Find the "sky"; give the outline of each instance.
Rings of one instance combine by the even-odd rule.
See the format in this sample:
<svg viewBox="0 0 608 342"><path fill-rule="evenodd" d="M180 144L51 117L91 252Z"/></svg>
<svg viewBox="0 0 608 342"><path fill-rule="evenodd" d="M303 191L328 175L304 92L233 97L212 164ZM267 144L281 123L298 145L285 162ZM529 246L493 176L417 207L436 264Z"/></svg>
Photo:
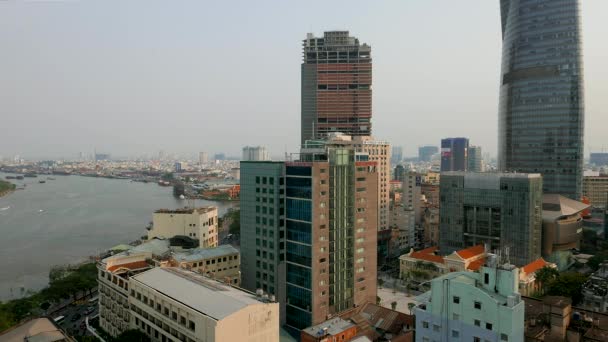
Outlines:
<svg viewBox="0 0 608 342"><path fill-rule="evenodd" d="M10 157L16 154L26 158L75 158L79 152L90 154L95 150L119 156L166 153L222 152L237 157L244 145L265 145L274 157L298 150L300 131L300 67L302 59L302 41L310 31L319 36L326 30L345 30L372 46L373 70L373 136L404 148L405 156L416 156L418 145L439 144L441 137L464 136L490 154L496 155L501 39L498 0L292 1L34 1L0 0L0 156ZM582 13L585 78L586 121L585 152L608 150L607 118L608 98L608 22L604 19L608 9L607 0L584 0Z"/></svg>

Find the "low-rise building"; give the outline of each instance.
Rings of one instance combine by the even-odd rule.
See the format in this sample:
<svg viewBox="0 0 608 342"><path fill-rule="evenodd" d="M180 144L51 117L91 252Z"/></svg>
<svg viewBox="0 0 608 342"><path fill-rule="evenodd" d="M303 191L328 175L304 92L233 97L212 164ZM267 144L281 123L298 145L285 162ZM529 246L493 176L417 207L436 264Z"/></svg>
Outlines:
<svg viewBox="0 0 608 342"><path fill-rule="evenodd" d="M540 258L524 266L520 269L519 280L519 291L522 296L531 296L539 293L541 284L537 281L536 276L537 272L544 267L558 268L555 264L547 262L542 258Z"/></svg>
<svg viewBox="0 0 608 342"><path fill-rule="evenodd" d="M590 203L593 207L600 208L604 208L608 200L608 175L603 175L601 176L587 176L583 177L583 195L589 199Z"/></svg>
<svg viewBox="0 0 608 342"><path fill-rule="evenodd" d="M337 317L321 323L301 330L301 342L334 342L351 341L353 337L355 337L357 333L357 326L351 322L338 317Z"/></svg>
<svg viewBox="0 0 608 342"><path fill-rule="evenodd" d="M452 272L436 278L431 281L430 301L419 304L414 310L416 318L416 341L440 341L444 342L453 341L501 341L524 342L524 304L518 291L519 269L512 265L506 264L498 267L495 255L488 258L488 265L481 267L480 272Z"/></svg>
<svg viewBox="0 0 608 342"><path fill-rule="evenodd" d="M608 313L608 262L604 262L600 266L598 270L594 273L591 276L583 286L583 302L582 306L591 310L606 313Z"/></svg>
<svg viewBox="0 0 608 342"><path fill-rule="evenodd" d="M185 269L191 270L205 275L211 278L236 286L240 286L241 279L240 264L240 254L238 250L230 245L221 245L217 247L207 248L197 248L177 253L173 253L171 260L173 265Z"/></svg>
<svg viewBox="0 0 608 342"><path fill-rule="evenodd" d="M211 279L196 273L176 268L155 268L129 278L129 301L132 313L131 328L137 329L148 335L152 341L267 341L279 341L279 305L270 298L265 298Z"/></svg>
<svg viewBox="0 0 608 342"><path fill-rule="evenodd" d="M148 233L148 239L150 240L156 237L169 238L176 236L186 236L198 240L200 248L214 247L218 245L218 212L217 207L209 206L210 207L191 208L187 208L171 210L167 209L161 209L154 212L152 224Z"/></svg>

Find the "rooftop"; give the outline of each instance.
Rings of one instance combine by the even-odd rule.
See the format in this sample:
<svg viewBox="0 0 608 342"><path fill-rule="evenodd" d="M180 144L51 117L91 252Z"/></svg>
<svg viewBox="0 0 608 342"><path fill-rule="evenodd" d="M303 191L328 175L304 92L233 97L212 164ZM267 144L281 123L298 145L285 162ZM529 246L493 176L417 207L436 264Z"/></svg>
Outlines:
<svg viewBox="0 0 608 342"><path fill-rule="evenodd" d="M195 210L199 213L205 213L217 210L217 207L213 206L206 206L208 207L190 208L186 208L188 207L176 209L159 209L154 212L155 213L170 214L192 214Z"/></svg>
<svg viewBox="0 0 608 342"><path fill-rule="evenodd" d="M533 273L547 265L549 264L541 257L542 258L537 259L534 261L526 265L522 268L523 273L528 274L529 274Z"/></svg>
<svg viewBox="0 0 608 342"><path fill-rule="evenodd" d="M40 342L66 341L68 340L65 334L48 318L38 318L26 322L20 325L14 327L0 334L0 340L6 342L25 342L23 341Z"/></svg>
<svg viewBox="0 0 608 342"><path fill-rule="evenodd" d="M216 320L220 320L250 305L258 305L264 303L253 293L227 285L196 273L177 268L154 268L150 270L131 277L131 280L142 284L176 301Z"/></svg>
<svg viewBox="0 0 608 342"><path fill-rule="evenodd" d="M408 256L411 258L427 261L432 262L444 264L444 258L441 256L435 254L438 250L438 246L434 246L418 251L412 251L408 254L410 255L405 255L406 257Z"/></svg>
<svg viewBox="0 0 608 342"><path fill-rule="evenodd" d="M320 324L303 329L303 332L311 336L319 337L327 335L331 335L331 336L339 334L355 326L354 324L339 317L337 317L321 323Z"/></svg>
<svg viewBox="0 0 608 342"><path fill-rule="evenodd" d="M239 250L230 245L219 245L221 246L210 248L197 248L178 253L173 253L173 258L177 261L181 262L188 261L197 261L203 259L213 258L227 255L238 254Z"/></svg>
<svg viewBox="0 0 608 342"><path fill-rule="evenodd" d="M590 205L577 201L571 199L557 194L543 194L543 201L542 212L543 220L554 220L564 216L568 216L576 214L590 207Z"/></svg>
<svg viewBox="0 0 608 342"><path fill-rule="evenodd" d="M107 271L112 272L114 272L120 269L137 270L143 269L149 267L149 264L144 260L140 261L136 261L122 264L119 264L113 265L107 268Z"/></svg>
<svg viewBox="0 0 608 342"><path fill-rule="evenodd" d="M478 245L474 246L461 250L454 252L457 253L461 258L465 259L469 259L480 255L485 254L485 247L482 243L482 245Z"/></svg>

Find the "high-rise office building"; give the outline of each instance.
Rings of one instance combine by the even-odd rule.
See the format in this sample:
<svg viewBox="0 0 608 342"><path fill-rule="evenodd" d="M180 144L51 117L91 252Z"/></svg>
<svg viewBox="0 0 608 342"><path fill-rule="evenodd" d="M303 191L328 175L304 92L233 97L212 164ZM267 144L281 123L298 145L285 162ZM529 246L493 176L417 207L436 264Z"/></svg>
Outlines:
<svg viewBox="0 0 608 342"><path fill-rule="evenodd" d="M241 271L242 287L251 291L261 290L270 295L274 295L280 304L281 324L285 321L285 213L284 205L285 199L285 188L284 183L285 167L284 162L258 161L241 161L240 166L241 183L240 194Z"/></svg>
<svg viewBox="0 0 608 342"><path fill-rule="evenodd" d="M466 138L447 138L441 140L441 171L466 171L468 164L468 154L469 140Z"/></svg>
<svg viewBox="0 0 608 342"><path fill-rule="evenodd" d="M391 162L392 164L396 164L400 163L403 159L403 148L400 146L394 146L392 149Z"/></svg>
<svg viewBox="0 0 608 342"><path fill-rule="evenodd" d="M394 180L396 180L402 182L404 181L405 173L405 169L403 165L397 165L394 169Z"/></svg>
<svg viewBox="0 0 608 342"><path fill-rule="evenodd" d="M472 172L483 172L483 163L482 150L480 146L469 146L467 157L467 161L468 165L467 167L467 171Z"/></svg>
<svg viewBox="0 0 608 342"><path fill-rule="evenodd" d="M306 140L321 138L332 132L342 132L351 136L363 135L369 137L372 133L371 125L372 111L372 71L371 48L368 44L360 44L358 39L349 35L349 31L330 31L324 33L324 37L315 37L310 32L303 42L303 61L301 71L301 141L302 145Z"/></svg>
<svg viewBox="0 0 608 342"><path fill-rule="evenodd" d="M501 0L502 41L503 45L499 113L498 166L500 170L543 174L543 192L561 194L579 201L582 192L583 160L584 109L582 44L579 0L539 1Z"/></svg>
<svg viewBox="0 0 608 342"><path fill-rule="evenodd" d="M266 161L270 160L270 157L266 147L260 146L245 146L242 150L242 161Z"/></svg>
<svg viewBox="0 0 608 342"><path fill-rule="evenodd" d="M433 155L438 154L439 150L437 146L432 146L428 145L430 146L422 146L418 148L419 161L426 162L430 162Z"/></svg>
<svg viewBox="0 0 608 342"><path fill-rule="evenodd" d="M542 211L542 177L538 174L445 172L441 174L440 185L440 250L442 254L449 254L457 250L480 244L488 244L491 249L506 252L506 247L509 248L510 261L519 267L527 264L541 257Z"/></svg>
<svg viewBox="0 0 608 342"><path fill-rule="evenodd" d="M367 302L374 302L376 298L376 272L378 178L377 161L368 161L367 156L356 152L354 147L320 141L310 141L301 151L300 162L286 162L286 225L286 259L287 325L300 329L323 322L329 317Z"/></svg>

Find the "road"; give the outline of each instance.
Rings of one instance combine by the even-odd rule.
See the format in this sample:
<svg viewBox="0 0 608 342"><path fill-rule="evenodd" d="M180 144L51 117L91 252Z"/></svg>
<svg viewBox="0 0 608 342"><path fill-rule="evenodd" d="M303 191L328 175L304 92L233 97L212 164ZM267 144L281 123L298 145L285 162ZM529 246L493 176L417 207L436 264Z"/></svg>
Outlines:
<svg viewBox="0 0 608 342"><path fill-rule="evenodd" d="M59 311L55 312L52 317L64 316L66 318L58 325L73 336L87 336L91 335L86 329L85 322L86 312L90 306L94 310L87 315L91 317L96 315L98 311L98 306L97 302L91 303L87 300L82 301L78 301L77 304L72 304Z"/></svg>

